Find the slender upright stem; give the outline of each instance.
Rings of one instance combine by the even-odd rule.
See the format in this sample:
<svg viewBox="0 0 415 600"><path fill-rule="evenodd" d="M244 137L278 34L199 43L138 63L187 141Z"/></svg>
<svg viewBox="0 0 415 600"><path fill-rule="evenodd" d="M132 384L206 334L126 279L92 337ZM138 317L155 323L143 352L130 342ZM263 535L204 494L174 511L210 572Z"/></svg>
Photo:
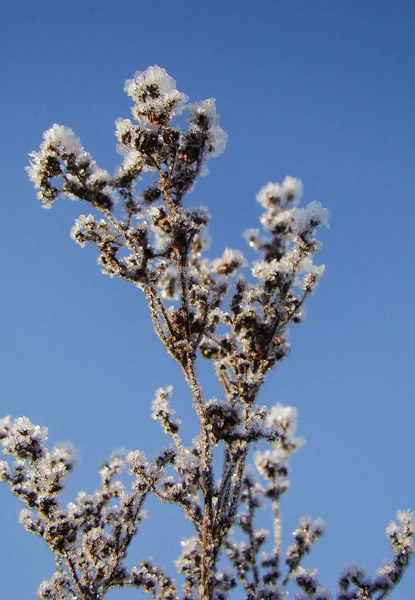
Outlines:
<svg viewBox="0 0 415 600"><path fill-rule="evenodd" d="M273 518L274 538L274 551L276 558L279 564L281 555L282 535L282 524L280 512L280 506L279 497L272 501Z"/></svg>
<svg viewBox="0 0 415 600"><path fill-rule="evenodd" d="M197 376L194 356L188 354L186 363L183 367L186 379L192 394L195 409L200 421L201 459L202 481L202 490L204 505L203 522L202 527L203 531L202 550L201 579L201 585L200 596L201 600L210 600L211 592L213 562L212 558L213 546L213 490L212 443L208 432L202 392Z"/></svg>

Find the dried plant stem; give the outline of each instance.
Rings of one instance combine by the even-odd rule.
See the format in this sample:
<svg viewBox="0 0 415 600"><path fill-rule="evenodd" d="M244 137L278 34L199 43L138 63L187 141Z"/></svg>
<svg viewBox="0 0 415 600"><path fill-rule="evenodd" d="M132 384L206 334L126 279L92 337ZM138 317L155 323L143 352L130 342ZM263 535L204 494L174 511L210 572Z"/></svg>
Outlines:
<svg viewBox="0 0 415 600"><path fill-rule="evenodd" d="M281 557L282 534L282 525L280 511L280 505L279 498L272 500L273 523L274 541L274 553L277 560Z"/></svg>
<svg viewBox="0 0 415 600"><path fill-rule="evenodd" d="M200 594L201 600L209 600L211 596L212 575L213 527L213 485L212 444L207 426L208 424L204 409L204 404L201 386L198 380L197 376L194 356L188 353L186 362L183 368L187 382L191 391L194 405L200 422L200 432L202 456L201 457L203 506L203 521L202 528L203 532L201 566L201 585Z"/></svg>
<svg viewBox="0 0 415 600"><path fill-rule="evenodd" d="M181 424L170 401L172 386L157 389L151 412L174 442L149 460L141 450L133 450L124 457L116 453L101 466L101 487L92 494L81 493L66 509L58 500L67 473L73 468L74 457L66 447L46 448L47 430L31 423L27 417L0 419L0 441L4 453L18 459L12 464L0 460L0 476L27 505L19 517L26 529L44 539L56 556L56 572L41 584L38 593L42 599L102 600L111 587L134 587L151 594L154 600L226 600L239 582L247 600L287 600L285 587L290 579L301 589L299 597L327 600L332 595L318 583L315 572L301 568L301 561L325 530L321 522L304 516L294 534L294 542L282 557L280 497L288 488L289 458L301 445L295 434L297 409L279 404L270 409L255 402L267 372L288 355L287 327L302 320L304 303L324 273L324 265L313 264L314 255L321 246L315 235L317 227L327 223L328 214L318 201L298 209L303 183L288 175L281 184L269 182L256 195L262 207L261 228L245 232L251 248L260 253L247 278L239 269L248 263L241 252L227 247L220 258L207 258L209 216L205 208L184 206L183 200L210 159L223 152L228 137L221 127L213 97L187 106L187 99L164 69L154 66L128 80L125 89L133 100L133 119L117 119L116 133L125 162L112 174L100 168L70 129L57 124L45 133L40 150L32 153L29 174L45 207L50 207L61 194L88 202L94 214L79 215L70 236L82 246L92 242L99 250L98 261L104 273L122 278L145 291L155 332L169 354L182 369L199 423L199 436L188 446L182 443ZM181 593L163 568L147 558L131 568L123 561L143 515L143 503L150 492L164 502L179 505L196 529L194 535L185 541L176 565L184 580ZM378 571L377 579L369 580L356 565L345 570L339 581L340 597L383 600L400 579L414 549L415 519L410 511L398 511L399 525L392 523L386 528L396 559ZM212 361L225 398L204 397L196 366L196 355ZM269 533L256 527L256 512L268 497L272 502L274 545L272 554L258 554ZM268 443L267 450L254 453L259 481L245 468L250 445ZM214 482L213 451L224 448L221 483ZM188 128L171 122L188 106ZM118 476L127 465L133 480L128 490ZM146 171L152 171L149 182L136 189ZM283 559L289 569L284 578L277 569ZM220 569L222 559L229 560L233 569ZM231 538L231 531L238 530L243 539ZM218 565L221 548L226 551Z"/></svg>

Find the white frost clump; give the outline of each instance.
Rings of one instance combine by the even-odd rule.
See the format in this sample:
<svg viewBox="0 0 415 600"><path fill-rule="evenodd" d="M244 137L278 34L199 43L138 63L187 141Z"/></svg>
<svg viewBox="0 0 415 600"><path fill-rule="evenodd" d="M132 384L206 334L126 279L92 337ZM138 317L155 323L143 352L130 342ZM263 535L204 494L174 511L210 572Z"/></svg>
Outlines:
<svg viewBox="0 0 415 600"><path fill-rule="evenodd" d="M86 215L80 215L75 221L70 233L71 238L82 247L84 247L87 241L102 239L106 236L108 240L108 234L110 229L107 223L104 219L96 220L93 214Z"/></svg>
<svg viewBox="0 0 415 600"><path fill-rule="evenodd" d="M397 573L395 564L391 563L392 562L388 562L382 567L378 568L376 572L379 579L381 583L386 587L392 587L395 578Z"/></svg>
<svg viewBox="0 0 415 600"><path fill-rule="evenodd" d="M277 259L273 259L270 263L263 260L253 262L251 271L254 277L258 278L261 283L271 280L275 280L276 277L280 271L280 264Z"/></svg>
<svg viewBox="0 0 415 600"><path fill-rule="evenodd" d="M222 257L215 259L211 263L212 269L220 275L229 275L241 267L246 265L246 261L244 256L241 251L229 248L226 248L223 253Z"/></svg>
<svg viewBox="0 0 415 600"><path fill-rule="evenodd" d="M99 168L89 153L85 151L79 140L75 135L71 128L55 124L43 134L44 140L41 145L39 151L35 151L30 154L30 164L26 169L31 180L39 191L38 198L42 201L45 208L50 208L53 201L59 191L64 191L70 198L79 199L78 193L82 187L88 188L92 191L101 191L113 206L117 201L116 194L110 185L110 175L106 170ZM50 182L60 177L65 186L53 188ZM45 190L45 178L49 183L49 187L47 185ZM80 172L84 172L81 179ZM51 189L55 190L51 196Z"/></svg>
<svg viewBox="0 0 415 600"><path fill-rule="evenodd" d="M175 411L171 407L169 401L171 396L173 392L173 386L169 385L164 388L158 388L156 392L155 397L152 403L152 418L156 420L160 418L160 415L164 414L169 416L169 417L173 415Z"/></svg>
<svg viewBox="0 0 415 600"><path fill-rule="evenodd" d="M301 180L291 176L287 175L282 183L282 189L284 193L288 200L292 201L294 204L298 203L302 196L303 192L303 185Z"/></svg>
<svg viewBox="0 0 415 600"><path fill-rule="evenodd" d="M130 119L124 118L118 118L115 122L115 128L116 126L115 134L120 143L117 146L117 152L124 157L123 165L123 169L119 168L119 172L138 169L147 171L155 168L151 167L143 162L141 154L135 148L130 146L132 145L137 133L136 129L139 128L133 124ZM128 142L124 141L128 138Z"/></svg>
<svg viewBox="0 0 415 600"><path fill-rule="evenodd" d="M397 554L412 552L414 548L414 541L413 537L415 533L415 518L413 513L409 510L397 510L397 518L400 522L400 526L393 521L386 527L386 535L391 540L394 552Z"/></svg>
<svg viewBox="0 0 415 600"><path fill-rule="evenodd" d="M278 448L271 450L266 450L262 452L256 452L254 456L255 464L257 471L266 479L270 479L276 475L281 469L285 469L288 473L288 457L284 451Z"/></svg>
<svg viewBox="0 0 415 600"><path fill-rule="evenodd" d="M51 128L44 132L43 137L43 141L40 147L39 151L33 151L30 155L30 164L26 169L30 179L38 190L41 186L42 174L44 166L44 162L49 154L58 151L62 153L74 154L77 160L84 158L90 162L91 156L85 152L78 139L71 128L56 124L54 124Z"/></svg>
<svg viewBox="0 0 415 600"><path fill-rule="evenodd" d="M78 137L76 136L71 128L62 125L54 124L50 129L45 132L44 137L44 144L65 150L68 153L73 153L78 154L84 152L83 148Z"/></svg>
<svg viewBox="0 0 415 600"><path fill-rule="evenodd" d="M329 214L326 208L324 208L320 202L312 201L307 207L294 209L293 216L292 229L295 234L303 233L320 225L327 225Z"/></svg>
<svg viewBox="0 0 415 600"><path fill-rule="evenodd" d="M186 95L178 91L176 87L176 82L166 71L166 70L155 65L150 67L143 72L136 72L133 79L126 80L125 90L130 97L135 101L135 105L132 109L134 116L147 115L151 115L154 121L163 120L169 117L181 114L185 108L188 99Z"/></svg>
<svg viewBox="0 0 415 600"><path fill-rule="evenodd" d="M93 227L95 223L95 217L91 214L87 215L81 215L77 217L73 226L70 232L70 237L83 248L86 244L86 240L79 240L79 234L85 229L89 226Z"/></svg>
<svg viewBox="0 0 415 600"><path fill-rule="evenodd" d="M266 209L270 204L274 204L280 201L283 195L282 187L279 183L275 183L269 182L261 188L256 197L257 201Z"/></svg>
<svg viewBox="0 0 415 600"><path fill-rule="evenodd" d="M1 420L0 427L4 426L6 434L1 440L4 454L15 454L18 458L39 457L44 454L44 443L47 439L48 428L35 425L33 425L27 417L20 417L11 422L9 416Z"/></svg>
<svg viewBox="0 0 415 600"><path fill-rule="evenodd" d="M117 145L117 150L120 155L123 156L123 169L128 172L129 170L133 170L138 168L144 171L148 171L155 170L155 168L144 164L141 159L141 154L136 150L132 148L121 145Z"/></svg>
<svg viewBox="0 0 415 600"><path fill-rule="evenodd" d="M225 149L228 137L227 133L219 125L220 120L216 110L216 101L213 97L197 103L189 104L190 117L189 119L190 125L190 131L195 128L205 129L208 137L206 148L208 156L215 157L221 154Z"/></svg>
<svg viewBox="0 0 415 600"><path fill-rule="evenodd" d="M175 562L176 567L178 571L183 573L190 572L194 569L194 565L195 561L201 556L200 540L195 536L181 541L182 551L179 557Z"/></svg>
<svg viewBox="0 0 415 600"><path fill-rule="evenodd" d="M124 136L128 134L132 131L134 131L134 126L130 119L121 117L116 119L115 124L115 134L118 140L122 143Z"/></svg>
<svg viewBox="0 0 415 600"><path fill-rule="evenodd" d="M325 264L320 265L316 265L312 264L300 284L301 289L309 291L311 290L314 291L317 286L319 281L323 275L325 271Z"/></svg>
<svg viewBox="0 0 415 600"><path fill-rule="evenodd" d="M269 206L281 203L283 199L296 205L302 196L303 186L301 180L288 175L287 175L281 184L272 182L269 182L261 188L256 197L257 201L265 208L268 208Z"/></svg>
<svg viewBox="0 0 415 600"><path fill-rule="evenodd" d="M267 417L267 423L268 427L278 429L283 429L286 436L294 435L297 424L298 412L295 407L288 406L284 406L279 403L277 403L270 411Z"/></svg>
<svg viewBox="0 0 415 600"><path fill-rule="evenodd" d="M346 566L345 566L340 576L340 580L345 580L345 581L349 580L351 581L355 580L356 581L361 580L365 577L365 573L363 568L359 565L355 563L352 563Z"/></svg>
<svg viewBox="0 0 415 600"><path fill-rule="evenodd" d="M297 259L295 247L294 249L286 253L281 260L275 259L269 262L262 260L253 262L253 265L251 271L254 276L259 279L261 283L272 281L275 281L279 274L287 278L294 277L296 270L298 271L302 265L301 264L301 259Z"/></svg>

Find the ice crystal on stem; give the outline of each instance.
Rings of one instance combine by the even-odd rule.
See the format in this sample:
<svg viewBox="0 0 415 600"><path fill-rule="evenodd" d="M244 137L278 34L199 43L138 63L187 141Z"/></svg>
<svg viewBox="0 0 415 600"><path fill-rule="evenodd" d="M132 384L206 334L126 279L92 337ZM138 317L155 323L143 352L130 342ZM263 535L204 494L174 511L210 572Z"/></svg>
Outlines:
<svg viewBox="0 0 415 600"><path fill-rule="evenodd" d="M154 329L169 355L179 364L190 390L200 429L190 446L183 444L180 419L174 419L173 386L157 389L151 412L171 441L150 460L139 450L127 452L125 457L115 454L100 467L101 487L91 495L83 492L65 508L58 498L75 460L69 447L46 449L46 429L32 424L26 417L0 420L0 438L4 454L14 456L16 462L0 461L0 477L26 505L19 518L25 529L42 537L55 555L56 571L38 589L40 598L101 600L112 587L137 587L159 600L225 600L236 587L246 600L286 600L290 581L299 588L297 599L330 600L332 594L318 582L316 570L306 570L300 563L325 530L322 520L302 517L288 549L282 549L281 498L289 488L290 457L303 443L296 435L297 410L279 403L271 409L256 402L267 373L290 353L286 329L302 320L307 297L314 292L325 267L314 263L314 256L321 246L316 229L327 224L328 212L316 201L301 209L297 207L304 191L301 181L289 175L281 183L269 182L256 195L262 209L260 227L247 229L244 236L257 258L249 263L240 250L226 248L220 258L207 257L209 215L205 207L187 207L183 201L199 175L206 174L207 161L223 152L227 140L212 98L187 105L187 99L164 69L154 65L126 82L125 90L133 101L132 120L124 118L116 120L116 134L123 163L112 175L98 166L70 129L57 124L46 132L39 151L32 152L28 173L44 206L48 208L61 196L88 202L88 211L77 218L70 235L82 247L91 242L99 249L98 262L104 273L128 281L145 292ZM129 569L124 560L144 514L143 507L149 493L166 503L178 505L194 527L194 535L184 542L175 565L182 581L180 589L165 568L148 559ZM391 524L386 528L396 559L380 569L372 580L358 566L349 566L340 577L338 600L367 599L381 600L398 583L413 553L414 519L409 511L398 512L401 525ZM210 360L222 387L222 398L205 396L196 369L197 356ZM257 512L270 507L273 526L271 533L257 526ZM172 121L187 108L190 112L185 129ZM128 490L119 478L126 466L133 480ZM255 468L246 465L253 442L259 448L254 456ZM220 475L214 467L214 454L223 458ZM151 181L140 176L151 170Z"/></svg>

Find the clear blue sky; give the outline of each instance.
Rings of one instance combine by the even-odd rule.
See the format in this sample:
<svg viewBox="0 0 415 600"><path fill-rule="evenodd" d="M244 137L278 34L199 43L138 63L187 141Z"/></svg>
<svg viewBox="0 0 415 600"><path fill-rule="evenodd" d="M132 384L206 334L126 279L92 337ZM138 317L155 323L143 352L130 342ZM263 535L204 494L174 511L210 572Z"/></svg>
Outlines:
<svg viewBox="0 0 415 600"><path fill-rule="evenodd" d="M157 386L175 385L178 415L187 423L187 436L193 435L190 401L179 372L153 334L142 294L130 285L101 275L92 248L79 249L68 236L75 216L89 208L73 202L60 202L50 211L42 210L24 170L28 152L39 147L43 131L55 122L71 126L102 167L111 171L120 159L115 152L114 119L129 116L130 99L123 93L124 80L155 63L165 68L194 102L214 95L229 142L225 154L210 162L210 176L199 182L188 203L208 205L212 214L212 254L219 255L225 245L245 249L242 230L256 226L260 210L254 196L266 181L280 181L287 173L304 180L305 201L320 200L331 212L331 229L323 234L326 274L309 305L306 323L291 332L292 354L267 380L260 402L291 404L299 408L299 432L308 442L293 460L292 488L284 498L283 510L286 544L301 515L321 516L329 523L327 533L305 564L319 569L321 583L333 587L341 567L355 559L373 573L391 554L383 530L399 508L415 508L414 405L414 186L415 6L412 0L315 0L113 1L5 2L0 14L1 214L1 414L24 415L49 428L51 443L69 440L79 449L79 466L70 479L67 499L97 486L99 462L117 448L141 448L150 454L168 441L150 418L150 402ZM0 489L0 577L3 598L15 600L34 598L38 584L54 570L49 550L16 522L20 506L4 484ZM180 552L179 541L190 525L181 521L177 509L153 503L130 560L132 564L150 555L174 572L171 562ZM412 598L415 585L415 564L391 599ZM206 365L201 365L207 395L219 393ZM132 591L108 594L109 599L142 597Z"/></svg>

